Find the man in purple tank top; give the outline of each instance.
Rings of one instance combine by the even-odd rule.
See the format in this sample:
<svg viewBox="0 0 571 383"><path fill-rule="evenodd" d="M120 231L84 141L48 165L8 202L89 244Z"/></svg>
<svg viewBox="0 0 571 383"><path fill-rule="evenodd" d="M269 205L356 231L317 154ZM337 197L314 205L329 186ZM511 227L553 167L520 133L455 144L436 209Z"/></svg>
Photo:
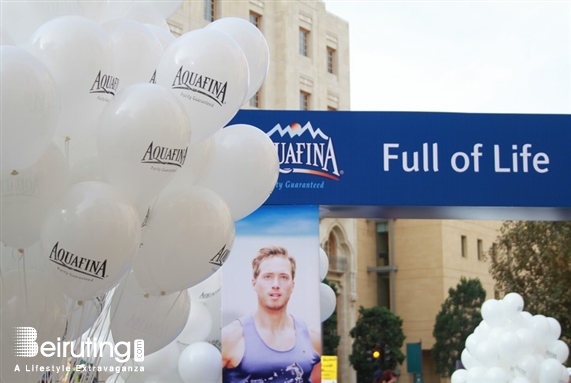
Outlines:
<svg viewBox="0 0 571 383"><path fill-rule="evenodd" d="M258 307L252 315L240 318L222 329L222 345L223 383L317 383L321 381L320 361L321 339L319 332L309 330L304 321L294 317L287 312L287 305L293 290L296 267L295 259L288 254L287 250L281 247L261 248L257 257L252 261L253 275L252 284L258 298Z"/></svg>

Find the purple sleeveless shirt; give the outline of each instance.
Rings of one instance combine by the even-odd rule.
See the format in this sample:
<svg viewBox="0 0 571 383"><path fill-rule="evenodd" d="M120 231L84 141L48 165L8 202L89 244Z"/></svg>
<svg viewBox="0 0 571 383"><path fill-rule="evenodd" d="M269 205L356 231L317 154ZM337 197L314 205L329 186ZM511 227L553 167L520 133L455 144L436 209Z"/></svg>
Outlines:
<svg viewBox="0 0 571 383"><path fill-rule="evenodd" d="M311 373L315 365L320 362L320 356L313 348L307 326L303 321L299 321L292 317L294 321L296 339L295 344L291 349L284 351L274 350L265 343L257 332L252 316L239 318L242 325L245 345L245 350L241 361L236 368L224 368L223 373L223 383L311 383Z"/></svg>

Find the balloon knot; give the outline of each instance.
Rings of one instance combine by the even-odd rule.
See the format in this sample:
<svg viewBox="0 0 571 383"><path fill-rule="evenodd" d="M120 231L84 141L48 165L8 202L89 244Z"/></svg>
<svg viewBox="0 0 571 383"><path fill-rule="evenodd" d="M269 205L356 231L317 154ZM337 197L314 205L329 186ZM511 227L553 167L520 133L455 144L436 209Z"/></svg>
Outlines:
<svg viewBox="0 0 571 383"><path fill-rule="evenodd" d="M145 298L149 298L149 294L147 293L145 293L144 296Z"/></svg>
<svg viewBox="0 0 571 383"><path fill-rule="evenodd" d="M23 254L24 254L24 249L20 248L19 250L18 248L18 253Z"/></svg>
<svg viewBox="0 0 571 383"><path fill-rule="evenodd" d="M165 291L161 291L160 294L162 296L166 295Z"/></svg>
<svg viewBox="0 0 571 383"><path fill-rule="evenodd" d="M68 136L66 136L64 141L67 142L68 142L72 139Z"/></svg>
<svg viewBox="0 0 571 383"><path fill-rule="evenodd" d="M82 300L78 300L77 303L79 306L82 306L84 302Z"/></svg>
<svg viewBox="0 0 571 383"><path fill-rule="evenodd" d="M20 173L16 170L14 170L11 172L11 176L12 174L14 176L19 174Z"/></svg>

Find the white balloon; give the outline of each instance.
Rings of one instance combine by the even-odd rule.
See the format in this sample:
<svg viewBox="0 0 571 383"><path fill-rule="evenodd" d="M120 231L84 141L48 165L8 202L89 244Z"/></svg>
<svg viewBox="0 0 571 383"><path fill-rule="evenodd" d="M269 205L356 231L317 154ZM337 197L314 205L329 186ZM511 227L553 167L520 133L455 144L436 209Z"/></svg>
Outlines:
<svg viewBox="0 0 571 383"><path fill-rule="evenodd" d="M517 377L513 377L510 381L510 383L531 383L530 380L529 380L524 377L520 376L515 376Z"/></svg>
<svg viewBox="0 0 571 383"><path fill-rule="evenodd" d="M326 277L328 272L329 266L329 258L323 249L320 246L319 251L319 267L320 281L323 281Z"/></svg>
<svg viewBox="0 0 571 383"><path fill-rule="evenodd" d="M185 163L173 178L169 185L172 186L181 186L198 185L206 176L210 170L214 153L214 137L209 137L209 138L191 147L189 151L188 157Z"/></svg>
<svg viewBox="0 0 571 383"><path fill-rule="evenodd" d="M38 59L23 49L14 46L2 45L0 49L0 54L2 58L0 69L1 79L0 96L1 108L0 124L2 128L1 151L1 170L25 169L35 164L46 151L56 131L60 115L60 93L55 81L47 67Z"/></svg>
<svg viewBox="0 0 571 383"><path fill-rule="evenodd" d="M17 1L2 1L1 25L11 34L11 36L17 45L23 45L27 43L34 32L45 23L57 17L70 15L81 16L96 21L99 19L104 11L107 2L74 0L64 0L52 2L40 2L33 0L21 0Z"/></svg>
<svg viewBox="0 0 571 383"><path fill-rule="evenodd" d="M162 28L156 25L150 24L145 24L150 30L159 40L160 41L163 48L163 52L167 49L170 44L176 40L176 37L167 29Z"/></svg>
<svg viewBox="0 0 571 383"><path fill-rule="evenodd" d="M497 365L499 361L499 350L497 345L494 341L484 340L477 345L473 356L477 358L483 366L488 367L498 366Z"/></svg>
<svg viewBox="0 0 571 383"><path fill-rule="evenodd" d="M116 285L128 270L139 246L141 234L140 221L135 209L127 199L110 185L98 182L85 182L74 185L51 206L42 225L41 240L45 260L49 266L50 271L66 295L79 300L86 300L103 294Z"/></svg>
<svg viewBox="0 0 571 383"><path fill-rule="evenodd" d="M505 314L510 318L514 317L523 311L524 305L524 301L521 295L516 293L511 292L504 296L502 300L504 305Z"/></svg>
<svg viewBox="0 0 571 383"><path fill-rule="evenodd" d="M157 14L166 19L173 15L183 4L183 0L153 0L150 4ZM143 1L139 0L137 1Z"/></svg>
<svg viewBox="0 0 571 383"><path fill-rule="evenodd" d="M157 68L156 83L170 90L182 101L185 110L193 128L193 133L190 145L194 145L214 134L225 126L239 110L248 89L248 65L245 57L239 45L230 37L224 33L213 29L198 29L186 33L172 42L163 55Z"/></svg>
<svg viewBox="0 0 571 383"><path fill-rule="evenodd" d="M0 185L2 189L1 208L2 221L5 222L0 233L0 240L7 245L17 248L26 248L39 241L42 223L47 214L50 207L55 200L67 190L70 185L70 175L64 156L53 143L38 161L29 167L16 172L2 171L0 179Z"/></svg>
<svg viewBox="0 0 571 383"><path fill-rule="evenodd" d="M172 342L160 349L148 355L145 355L144 361L138 363L140 366L144 367L144 371L146 375L154 376L173 371L177 371L179 358L181 354L178 347L175 342Z"/></svg>
<svg viewBox="0 0 571 383"><path fill-rule="evenodd" d="M234 241L235 231L234 222L225 203L216 193L202 187L173 188L167 187L161 193L153 207L146 222L142 245L133 266L138 280L142 287L147 293L156 294L185 290L203 281L220 268L229 255Z"/></svg>
<svg viewBox="0 0 571 383"><path fill-rule="evenodd" d="M558 340L561 334L561 326L557 319L556 319L552 317L548 317L547 320L549 323L550 329L548 335L548 339L551 341Z"/></svg>
<svg viewBox="0 0 571 383"><path fill-rule="evenodd" d="M535 357L529 354L525 354L516 364L514 370L515 376L522 376L532 381L538 376L539 366Z"/></svg>
<svg viewBox="0 0 571 383"><path fill-rule="evenodd" d="M31 50L48 68L52 74L59 89L61 100L61 114L56 132L56 136L67 136L73 139L78 139L94 134L97 120L101 111L108 101L112 99L116 92L120 81L113 72L113 48L109 34L97 23L88 19L77 16L62 16L49 21L36 30L31 39Z"/></svg>
<svg viewBox="0 0 571 383"><path fill-rule="evenodd" d="M62 338L62 340L69 341L73 341L80 337L93 326L103 311L105 303L106 296L102 294L102 296L83 301L77 301L66 297L67 313L68 311L67 319L66 332Z"/></svg>
<svg viewBox="0 0 571 383"><path fill-rule="evenodd" d="M487 382L486 380L486 376L488 369L482 366L477 366L470 368L468 371L468 382L483 382Z"/></svg>
<svg viewBox="0 0 571 383"><path fill-rule="evenodd" d="M163 16L159 14L153 6L152 2L137 0L129 2L129 5L118 17L135 20L144 24L150 24L155 25L166 30L170 30L167 22ZM180 0L173 0L178 1Z"/></svg>
<svg viewBox="0 0 571 383"><path fill-rule="evenodd" d="M530 328L521 328L515 331L520 340L521 355L530 354L533 350L537 342L533 333Z"/></svg>
<svg viewBox="0 0 571 383"><path fill-rule="evenodd" d="M192 343L206 340L212 329L213 324L210 312L204 304L194 300L191 305L190 313L185 326L176 339L177 343L184 348Z"/></svg>
<svg viewBox="0 0 571 383"><path fill-rule="evenodd" d="M489 325L493 327L500 326L504 324L506 319L503 304L503 302L495 299L487 299L483 304L481 309L481 313L483 318Z"/></svg>
<svg viewBox="0 0 571 383"><path fill-rule="evenodd" d="M221 312L222 310L221 293L219 289L218 292L205 301L204 304L209 311L212 319L212 328L205 341L213 345L219 349L221 349L221 335L222 321Z"/></svg>
<svg viewBox="0 0 571 383"><path fill-rule="evenodd" d="M123 192L138 207L144 206L146 211L147 203L154 197L169 183L186 160L190 133L190 126L179 102L170 92L155 84L140 83L132 85L120 92L103 110L99 122L97 134L97 143L99 155L108 181Z"/></svg>
<svg viewBox="0 0 571 383"><path fill-rule="evenodd" d="M11 36L5 28L1 27L0 28L0 45L12 45L12 46L16 45L12 37Z"/></svg>
<svg viewBox="0 0 571 383"><path fill-rule="evenodd" d="M215 20L204 28L214 28L227 34L235 40L239 44L247 59L249 71L249 84L248 91L243 102L246 102L260 89L267 75L269 68L270 56L268 44L262 32L252 23L244 19L235 17L226 17Z"/></svg>
<svg viewBox="0 0 571 383"><path fill-rule="evenodd" d="M552 358L548 358L541 363L539 367L539 383L558 383L561 376L561 363L556 360Z"/></svg>
<svg viewBox="0 0 571 383"><path fill-rule="evenodd" d="M214 346L209 343L203 342L197 342L190 345L181 353L178 366L180 375L185 383L217 383L222 373L222 357L220 351Z"/></svg>
<svg viewBox="0 0 571 383"><path fill-rule="evenodd" d="M485 380L486 382L495 383L508 383L511 377L510 373L504 369L499 367L491 367L486 373Z"/></svg>
<svg viewBox="0 0 571 383"><path fill-rule="evenodd" d="M544 315L539 314L535 315L531 318L531 329L535 336L536 340L543 341L549 334L551 330L549 321L547 319Z"/></svg>
<svg viewBox="0 0 571 383"><path fill-rule="evenodd" d="M157 36L146 25L131 19L117 19L104 23L102 26L110 35L116 52L114 56L116 69L115 74L120 79L119 90L124 89L128 86L137 83L149 83L154 74L159 61L163 53L163 45Z"/></svg>
<svg viewBox="0 0 571 383"><path fill-rule="evenodd" d="M501 357L506 360L511 360L516 359L521 355L521 340L515 332L506 331L497 338L500 356Z"/></svg>
<svg viewBox="0 0 571 383"><path fill-rule="evenodd" d="M125 381L121 375L117 374L111 374L105 381L105 383L125 383Z"/></svg>
<svg viewBox="0 0 571 383"><path fill-rule="evenodd" d="M113 296L111 306L111 327L115 341L133 342L137 339L144 339L144 354L148 355L156 352L175 340L182 331L187 321L190 310L190 301L187 290L160 296L148 296L143 290L132 273L117 287Z"/></svg>
<svg viewBox="0 0 571 383"><path fill-rule="evenodd" d="M475 358L474 358L469 350L465 348L462 352L461 355L461 361L463 366L468 370L478 366L481 366L481 363Z"/></svg>
<svg viewBox="0 0 571 383"><path fill-rule="evenodd" d="M466 349L467 349L472 352L475 351L476 346L483 340L478 334L474 333L471 333L467 338L465 344Z"/></svg>
<svg viewBox="0 0 571 383"><path fill-rule="evenodd" d="M546 350L544 354L545 358L552 358L556 360L561 363L565 362L569 356L569 348L566 343L561 340L556 340L547 344Z"/></svg>
<svg viewBox="0 0 571 383"><path fill-rule="evenodd" d="M66 315L66 308L64 295L55 285L52 277L33 270L26 270L25 272L15 271L4 272L0 273L0 285L2 290L0 296L0 351L2 356L0 374L0 382L36 382L42 374L27 371L22 364L45 365L51 365L55 360L44 356L40 353L33 355L33 348L23 340L23 334L28 335L30 340L35 334L35 342L39 345L48 341L54 343L65 333ZM21 339L22 343L16 343L13 339ZM15 371L15 365L19 365L20 369ZM35 331L29 329L25 327L32 327ZM16 331L21 335L17 338Z"/></svg>
<svg viewBox="0 0 571 383"><path fill-rule="evenodd" d="M275 187L279 174L279 160L273 142L263 131L253 126L244 124L235 124L227 127L214 135L214 153L209 172L198 184L218 193L226 202L235 221L245 217L253 212L265 202Z"/></svg>
<svg viewBox="0 0 571 383"><path fill-rule="evenodd" d="M221 287L221 277L223 266L215 272L210 276L203 281L189 288L188 291L192 302L197 301L201 303L207 303L210 299L216 295L219 295Z"/></svg>
<svg viewBox="0 0 571 383"><path fill-rule="evenodd" d="M451 383L466 383L468 378L468 371L464 369L460 369L455 371L454 371L452 375L451 376Z"/></svg>
<svg viewBox="0 0 571 383"><path fill-rule="evenodd" d="M337 297L333 289L328 285L324 283L320 283L320 317L322 322L328 319L335 311L336 305L336 301Z"/></svg>
<svg viewBox="0 0 571 383"><path fill-rule="evenodd" d="M118 19L124 17L123 16L132 5L135 0L106 0L106 6L104 10L100 19L100 23L102 24L108 21Z"/></svg>

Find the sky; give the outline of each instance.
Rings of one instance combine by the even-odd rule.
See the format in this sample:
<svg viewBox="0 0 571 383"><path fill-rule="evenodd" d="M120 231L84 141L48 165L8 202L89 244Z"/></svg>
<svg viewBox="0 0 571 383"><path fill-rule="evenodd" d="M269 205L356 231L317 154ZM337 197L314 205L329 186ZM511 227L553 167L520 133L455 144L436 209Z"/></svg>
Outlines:
<svg viewBox="0 0 571 383"><path fill-rule="evenodd" d="M326 9L349 22L351 81L351 109L365 111L425 111L491 113L571 114L571 1L390 1L326 0Z"/></svg>

